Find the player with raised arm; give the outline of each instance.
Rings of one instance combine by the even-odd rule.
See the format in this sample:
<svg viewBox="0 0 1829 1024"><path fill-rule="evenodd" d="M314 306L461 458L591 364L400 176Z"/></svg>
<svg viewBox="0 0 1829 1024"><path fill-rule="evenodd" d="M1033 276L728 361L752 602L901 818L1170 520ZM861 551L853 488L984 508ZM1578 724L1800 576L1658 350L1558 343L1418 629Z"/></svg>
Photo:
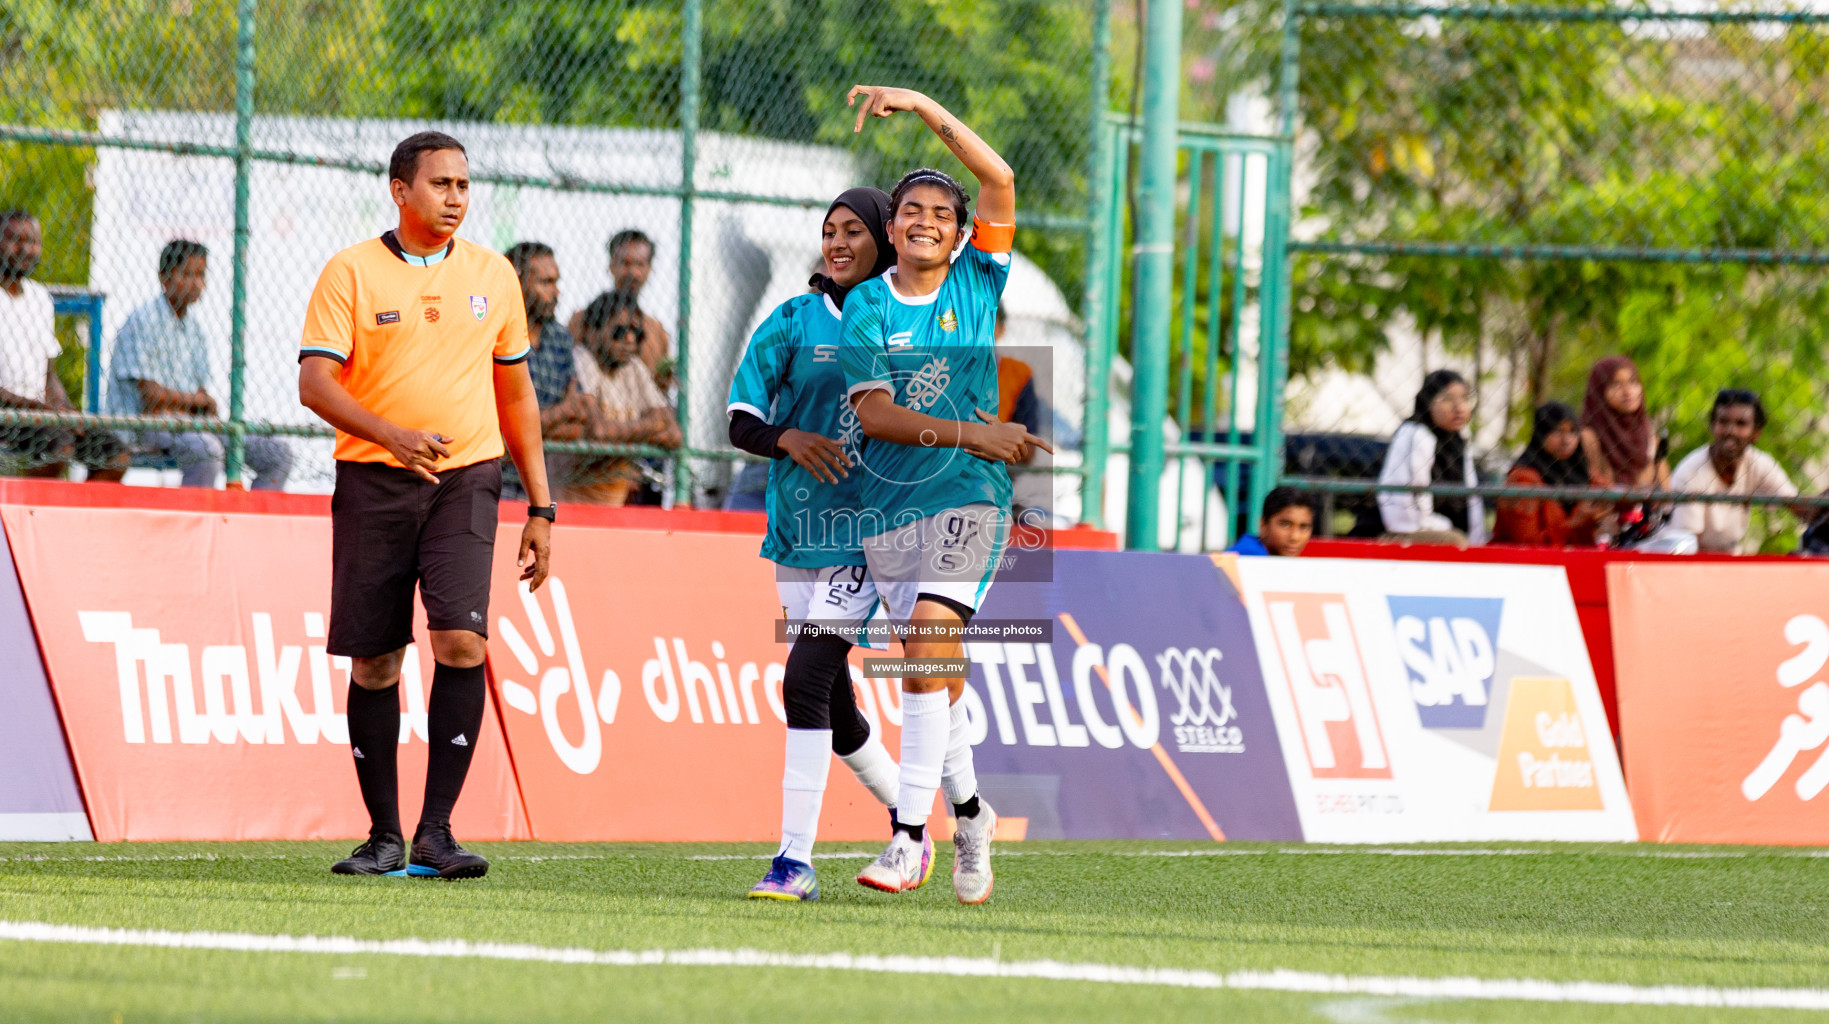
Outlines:
<svg viewBox="0 0 1829 1024"><path fill-rule="evenodd" d="M521 579L537 589L548 575L553 507L546 477L537 398L525 363L530 352L523 300L516 272L504 257L455 236L467 210L470 183L466 153L456 138L423 131L399 143L389 163L390 191L399 212L397 228L336 254L320 274L306 314L300 353L299 400L336 429L332 586L327 651L351 658L346 720L358 782L371 820L370 838L331 869L336 873L474 878L487 873L488 861L456 844L449 821L479 740L486 706L484 667L487 617L505 443L531 501L520 545ZM429 751L424 805L408 857L398 814L397 757L401 712L398 686L405 648L411 644L416 584L426 610L435 665L428 709Z"/></svg>
<svg viewBox="0 0 1829 1024"><path fill-rule="evenodd" d="M817 900L818 884L810 861L832 753L837 754L876 798L892 809L899 785L897 766L856 706L848 662L849 651L879 604L857 533L858 478L854 471L859 431L837 360L843 303L854 286L883 272L894 260L886 234L890 197L880 189L859 186L842 193L829 207L822 228L823 271L810 282L818 290L782 302L753 333L732 382L728 407L730 440L738 448L771 459L767 496L768 529L761 555L775 562L784 620L803 631L793 638L782 685L787 724L781 848L764 878L748 893L753 898Z"/></svg>
<svg viewBox="0 0 1829 1024"><path fill-rule="evenodd" d="M1000 422L994 328L998 304L1009 272L1015 215L1014 174L1002 158L941 105L916 91L858 85L847 98L859 111L854 131L861 131L866 119L913 111L980 182L981 193L968 244L961 248L969 199L958 181L937 170L921 169L905 174L892 193L890 235L896 266L854 290L845 307L840 358L851 400L867 438L861 453L864 548L868 568L901 634L906 657L963 663L963 629L984 598L1007 538L1012 491L1007 463L1025 460L1033 445L1053 450L1019 424ZM977 792L962 695L964 674L942 678L903 678L901 780L891 844L857 878L861 884L893 893L918 888L931 872L932 842L925 825L937 791L943 784L956 815L954 885L961 903L982 903L992 892L990 848L997 816Z"/></svg>

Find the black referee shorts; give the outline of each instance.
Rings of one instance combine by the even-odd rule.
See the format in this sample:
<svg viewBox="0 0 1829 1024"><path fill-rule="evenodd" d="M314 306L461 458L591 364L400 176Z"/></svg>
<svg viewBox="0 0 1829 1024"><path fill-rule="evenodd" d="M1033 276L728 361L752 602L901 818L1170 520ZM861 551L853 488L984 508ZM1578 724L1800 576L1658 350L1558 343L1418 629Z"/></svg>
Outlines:
<svg viewBox="0 0 1829 1024"><path fill-rule="evenodd" d="M412 641L414 587L418 585L431 630L468 630L486 637L492 561L502 482L500 460L490 460L458 469L438 470L439 483L433 484L406 470L384 464L337 461L333 507L333 573L328 650L333 656L374 657L400 649Z"/></svg>

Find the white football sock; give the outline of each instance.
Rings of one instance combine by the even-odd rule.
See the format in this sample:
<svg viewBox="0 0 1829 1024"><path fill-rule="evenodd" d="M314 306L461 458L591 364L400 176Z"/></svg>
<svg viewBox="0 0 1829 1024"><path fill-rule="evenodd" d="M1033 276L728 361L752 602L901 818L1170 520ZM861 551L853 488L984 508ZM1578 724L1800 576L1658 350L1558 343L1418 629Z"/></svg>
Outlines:
<svg viewBox="0 0 1829 1024"><path fill-rule="evenodd" d="M900 772L895 761L888 753L877 734L872 733L863 746L848 755L841 755L840 759L853 771L859 782L880 802L886 807L895 808L898 796Z"/></svg>
<svg viewBox="0 0 1829 1024"><path fill-rule="evenodd" d="M941 783L949 804L963 804L977 794L978 788L969 733L969 725L964 700L953 702L950 709L948 740Z"/></svg>
<svg viewBox="0 0 1829 1024"><path fill-rule="evenodd" d="M819 817L831 759L831 730L788 729L786 733L786 757L783 780L782 842L779 855L804 863L809 863L816 836Z"/></svg>
<svg viewBox="0 0 1829 1024"><path fill-rule="evenodd" d="M930 814L939 785L947 749L949 727L948 694L943 690L931 693L902 693L902 724L899 791L897 803L897 822L911 826L925 825Z"/></svg>

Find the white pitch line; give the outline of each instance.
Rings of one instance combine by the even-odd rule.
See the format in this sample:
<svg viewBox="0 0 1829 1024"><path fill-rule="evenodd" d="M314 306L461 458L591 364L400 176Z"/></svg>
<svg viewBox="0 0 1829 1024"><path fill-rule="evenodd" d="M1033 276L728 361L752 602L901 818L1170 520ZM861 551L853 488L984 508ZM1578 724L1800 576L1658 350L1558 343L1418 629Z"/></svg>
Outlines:
<svg viewBox="0 0 1829 1024"><path fill-rule="evenodd" d="M395 956L617 966L674 966L811 969L913 975L1031 979L1161 987L1530 1002L1761 1009L1829 1010L1829 989L1719 988L1700 986L1642 986L1608 982L1464 977L1354 976L1285 970L1216 972L1192 969L979 958L837 953L797 954L748 949L599 950L443 939L368 940L351 937L116 929L34 922L0 921L0 940L43 943L240 952Z"/></svg>
<svg viewBox="0 0 1829 1024"><path fill-rule="evenodd" d="M1614 857L1652 859L1747 859L1761 857L1784 859L1829 859L1829 850L1729 850L1707 851L1497 848L1315 847L1235 848L1224 846L1182 850L1114 851L1102 850L1021 850L1000 843L997 857L1094 857L1173 858L1259 856L1508 857ZM232 854L200 853L163 855L70 856L40 855L0 856L0 863L139 863L205 861L324 859L324 854ZM603 853L599 854L491 854L491 860L528 862L630 859L641 855L629 853ZM689 861L732 861L771 860L772 854L689 855ZM814 859L863 859L874 854L842 851L814 854Z"/></svg>

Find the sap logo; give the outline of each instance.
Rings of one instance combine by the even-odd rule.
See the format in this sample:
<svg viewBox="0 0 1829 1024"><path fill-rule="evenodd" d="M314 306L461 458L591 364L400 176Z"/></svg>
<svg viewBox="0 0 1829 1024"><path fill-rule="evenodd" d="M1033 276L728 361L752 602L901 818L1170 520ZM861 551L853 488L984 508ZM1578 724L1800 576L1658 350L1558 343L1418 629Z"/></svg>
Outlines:
<svg viewBox="0 0 1829 1024"><path fill-rule="evenodd" d="M1779 724L1777 741L1741 784L1742 795L1749 801L1760 800L1776 785L1799 757L1829 742L1829 682L1814 678L1829 664L1829 623L1814 615L1801 615L1791 618L1783 628L1786 642L1804 648L1776 668L1776 680L1781 687L1792 688L1811 682L1797 697L1797 712L1785 716ZM1825 749L1795 781L1794 790L1799 800L1811 801L1829 785L1829 749Z"/></svg>
<svg viewBox="0 0 1829 1024"><path fill-rule="evenodd" d="M1360 653L1343 594L1265 593L1263 599L1313 775L1322 778L1392 778L1392 773Z"/></svg>
<svg viewBox="0 0 1829 1024"><path fill-rule="evenodd" d="M837 363L837 346L821 344L814 346L814 363Z"/></svg>
<svg viewBox="0 0 1829 1024"><path fill-rule="evenodd" d="M124 742L163 744L284 744L289 730L293 743L348 743L346 716L335 710L334 695L344 691L350 660L326 655L324 614L306 611L302 620L305 644L276 644L272 615L262 612L251 613L252 665L246 645L207 645L193 661L191 644L164 640L159 629L136 626L129 611L78 611L78 618L85 641L113 646L121 706ZM404 653L401 688L406 700L398 741L427 738L427 706L417 645L409 645ZM309 707L298 691L302 667L309 681ZM333 671L345 674L333 682Z"/></svg>
<svg viewBox="0 0 1829 1024"><path fill-rule="evenodd" d="M891 348L900 348L912 346L912 331L904 331L889 335L887 339L887 345Z"/></svg>
<svg viewBox="0 0 1829 1024"><path fill-rule="evenodd" d="M1392 597L1388 597L1399 654L1405 666L1412 697L1424 728L1483 728L1496 669L1496 641L1502 616L1503 599L1491 598Z"/></svg>

